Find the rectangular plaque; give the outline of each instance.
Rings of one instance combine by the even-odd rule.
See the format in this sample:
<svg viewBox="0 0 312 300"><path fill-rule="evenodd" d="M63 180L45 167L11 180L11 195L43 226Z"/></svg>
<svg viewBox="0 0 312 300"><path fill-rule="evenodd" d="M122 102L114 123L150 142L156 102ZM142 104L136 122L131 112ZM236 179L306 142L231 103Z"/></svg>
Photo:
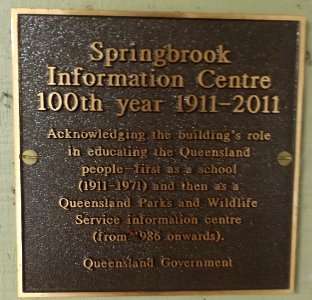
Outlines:
<svg viewBox="0 0 312 300"><path fill-rule="evenodd" d="M13 9L13 37L15 112L18 248L19 296L107 295L213 293L286 293L294 290L294 282L303 78L304 22L303 17L175 13L155 13Z"/></svg>

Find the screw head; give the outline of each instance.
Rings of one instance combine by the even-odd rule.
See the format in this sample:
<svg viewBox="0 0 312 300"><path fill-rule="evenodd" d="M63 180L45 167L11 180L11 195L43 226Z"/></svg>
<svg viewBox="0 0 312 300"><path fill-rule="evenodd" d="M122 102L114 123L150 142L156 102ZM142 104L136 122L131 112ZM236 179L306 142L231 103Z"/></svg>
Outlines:
<svg viewBox="0 0 312 300"><path fill-rule="evenodd" d="M293 159L292 155L287 151L282 151L278 153L277 158L278 163L282 166L288 166L292 163Z"/></svg>
<svg viewBox="0 0 312 300"><path fill-rule="evenodd" d="M38 160L38 154L33 150L26 150L22 153L21 157L23 162L28 165L34 165Z"/></svg>

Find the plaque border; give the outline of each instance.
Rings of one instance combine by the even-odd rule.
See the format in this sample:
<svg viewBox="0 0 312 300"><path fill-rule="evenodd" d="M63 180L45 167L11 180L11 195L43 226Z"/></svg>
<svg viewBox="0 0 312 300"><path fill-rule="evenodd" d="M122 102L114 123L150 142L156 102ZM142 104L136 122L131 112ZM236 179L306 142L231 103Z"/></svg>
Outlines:
<svg viewBox="0 0 312 300"><path fill-rule="evenodd" d="M11 31L13 82L13 102L14 124L14 160L15 166L16 210L17 252L17 275L18 297L62 297L105 296L120 296L169 295L240 295L263 294L289 294L295 292L296 253L298 222L298 213L300 178L300 170L302 123L305 58L306 28L306 19L304 16L292 15L274 15L252 14L218 13L181 12L139 11L107 10L74 10L52 9L22 8L13 8L11 11ZM23 287L23 258L22 229L21 180L20 159L21 161L20 144L19 96L19 75L18 52L18 40L19 36L18 25L18 15L54 15L77 16L96 16L119 17L139 17L201 19L234 20L252 20L275 21L295 21L299 23L299 38L297 64L297 73L298 77L297 88L296 131L294 163L293 198L291 243L290 274L289 279L290 285L288 289L251 290L227 290L173 291L144 291L122 292L24 292Z"/></svg>

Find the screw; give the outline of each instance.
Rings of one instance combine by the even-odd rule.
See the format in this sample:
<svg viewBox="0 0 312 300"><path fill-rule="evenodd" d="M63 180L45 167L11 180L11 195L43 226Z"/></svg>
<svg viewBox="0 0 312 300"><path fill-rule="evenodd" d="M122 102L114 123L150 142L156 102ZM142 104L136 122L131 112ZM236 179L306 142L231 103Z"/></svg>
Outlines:
<svg viewBox="0 0 312 300"><path fill-rule="evenodd" d="M36 152L32 150L26 150L22 153L21 157L24 163L28 165L33 165L37 162L38 158L38 156Z"/></svg>
<svg viewBox="0 0 312 300"><path fill-rule="evenodd" d="M293 159L291 154L289 152L285 151L280 151L282 152L278 153L277 158L278 163L282 166L288 166L292 163Z"/></svg>

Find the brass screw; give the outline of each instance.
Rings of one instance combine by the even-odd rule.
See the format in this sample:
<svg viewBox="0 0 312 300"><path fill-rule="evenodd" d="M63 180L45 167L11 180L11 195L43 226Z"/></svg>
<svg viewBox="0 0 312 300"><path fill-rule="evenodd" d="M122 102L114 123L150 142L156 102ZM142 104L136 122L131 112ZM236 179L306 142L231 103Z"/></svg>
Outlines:
<svg viewBox="0 0 312 300"><path fill-rule="evenodd" d="M33 165L37 162L38 158L38 156L36 152L32 150L26 150L22 153L21 157L24 163L28 165Z"/></svg>
<svg viewBox="0 0 312 300"><path fill-rule="evenodd" d="M288 166L292 163L293 159L292 155L289 152L285 151L280 151L282 152L278 153L277 158L278 163L282 166Z"/></svg>

